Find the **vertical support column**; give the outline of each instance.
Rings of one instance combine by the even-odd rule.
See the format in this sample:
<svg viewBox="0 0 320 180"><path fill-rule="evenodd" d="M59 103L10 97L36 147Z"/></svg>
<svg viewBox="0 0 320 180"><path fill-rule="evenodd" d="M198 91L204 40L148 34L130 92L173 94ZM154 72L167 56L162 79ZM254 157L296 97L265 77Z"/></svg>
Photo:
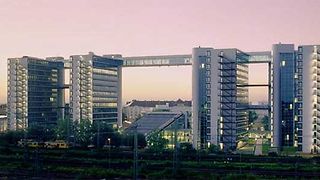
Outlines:
<svg viewBox="0 0 320 180"><path fill-rule="evenodd" d="M200 148L200 141L199 122L199 88L200 84L199 79L199 66L200 68L199 59L198 55L199 56L198 52L196 48L193 49L192 58L192 123L193 147L197 149Z"/></svg>
<svg viewBox="0 0 320 180"><path fill-rule="evenodd" d="M58 120L60 119L64 119L65 103L65 92L64 88L65 78L65 72L64 67L58 67L58 91L57 89L58 95L57 99L58 105Z"/></svg>
<svg viewBox="0 0 320 180"><path fill-rule="evenodd" d="M272 86L271 88L272 74L271 75L272 71L271 60L268 64L268 106L269 104L268 111L269 121L271 121L271 107L272 109L271 101L272 101L271 97L272 95L271 90ZM270 125L271 127L271 122Z"/></svg>
<svg viewBox="0 0 320 180"><path fill-rule="evenodd" d="M138 152L137 145L138 147L137 131L138 125L137 125L133 128L135 128L134 137L134 159L133 164L134 162L133 166L134 164L133 169L133 179L136 180L137 180L138 176Z"/></svg>
<svg viewBox="0 0 320 180"><path fill-rule="evenodd" d="M122 66L119 66L118 69L118 91L117 106L117 110L118 114L117 119L117 123L118 127L122 127Z"/></svg>

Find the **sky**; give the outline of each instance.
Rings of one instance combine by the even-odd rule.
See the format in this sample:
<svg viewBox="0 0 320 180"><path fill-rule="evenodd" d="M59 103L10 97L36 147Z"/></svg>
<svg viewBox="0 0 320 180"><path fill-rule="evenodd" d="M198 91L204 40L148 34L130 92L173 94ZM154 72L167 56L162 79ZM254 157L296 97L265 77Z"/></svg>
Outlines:
<svg viewBox="0 0 320 180"><path fill-rule="evenodd" d="M320 44L320 12L319 14L320 0L230 0L138 0L132 1L124 0L5 0L0 0L0 103L6 102L6 78L7 70L6 65L8 57L20 57L26 55L39 57L54 56L61 56L68 57L75 54L85 54L91 51L98 55L117 53L126 56L180 54L191 54L192 47L203 46L218 48L237 48L244 51L260 51L271 50L272 44L279 43L312 44ZM133 99L191 99L191 67L159 67L154 68L123 68L123 99L127 101ZM262 82L267 73L266 66L255 66L250 69L250 82ZM250 91L252 101L266 100L265 90L257 89Z"/></svg>

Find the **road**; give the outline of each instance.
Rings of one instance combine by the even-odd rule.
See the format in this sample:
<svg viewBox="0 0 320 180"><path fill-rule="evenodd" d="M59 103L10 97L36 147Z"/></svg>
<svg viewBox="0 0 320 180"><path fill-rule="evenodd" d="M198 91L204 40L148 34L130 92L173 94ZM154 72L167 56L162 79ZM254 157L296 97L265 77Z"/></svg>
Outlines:
<svg viewBox="0 0 320 180"><path fill-rule="evenodd" d="M255 146L255 150L254 155L262 155L262 144L263 140L261 139L257 139L256 142Z"/></svg>

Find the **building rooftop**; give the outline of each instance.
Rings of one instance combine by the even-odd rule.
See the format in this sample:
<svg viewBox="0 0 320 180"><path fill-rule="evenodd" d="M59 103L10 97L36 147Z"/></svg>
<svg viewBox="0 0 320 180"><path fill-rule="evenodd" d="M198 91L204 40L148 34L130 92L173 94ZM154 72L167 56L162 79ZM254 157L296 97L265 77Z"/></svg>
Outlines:
<svg viewBox="0 0 320 180"><path fill-rule="evenodd" d="M148 136L151 132L164 129L165 128L173 122L177 118L182 115L180 113L166 112L154 112L144 115L143 117L131 124L125 131L129 133L133 133L135 130L136 125L137 127L137 132L146 136Z"/></svg>
<svg viewBox="0 0 320 180"><path fill-rule="evenodd" d="M164 105L169 104L169 107L177 106L179 105L190 106L191 108L191 101L184 101L180 99L176 100L178 101L145 101L133 100L129 102L127 102L125 106L129 106L134 107L132 106L149 107L156 107L156 105Z"/></svg>

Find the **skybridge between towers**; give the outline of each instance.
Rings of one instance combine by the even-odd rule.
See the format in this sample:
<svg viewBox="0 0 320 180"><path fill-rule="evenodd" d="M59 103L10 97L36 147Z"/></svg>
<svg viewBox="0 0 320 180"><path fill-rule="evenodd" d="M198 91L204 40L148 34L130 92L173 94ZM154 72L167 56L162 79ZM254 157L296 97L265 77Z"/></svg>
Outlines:
<svg viewBox="0 0 320 180"><path fill-rule="evenodd" d="M179 55L172 55L152 56L141 56L123 57L124 62L122 67L142 67L163 66L188 66L192 65L192 55L190 54L181 54ZM254 64L252 63L259 64L264 63L271 64L271 52L267 51L265 52L250 52L246 53L250 55L250 57L249 61L244 63Z"/></svg>
<svg viewBox="0 0 320 180"><path fill-rule="evenodd" d="M123 57L123 67L150 67L173 66L192 66L192 54L180 54L178 55L173 55L151 56L141 56ZM245 52L249 55L249 60L245 62L240 62L247 64L268 64L268 82L261 84L256 84L236 85L239 87L247 86L252 88L257 87L268 87L268 105L249 105L246 109L255 110L270 110L271 96L271 70L272 60L270 51L263 51L259 52Z"/></svg>

